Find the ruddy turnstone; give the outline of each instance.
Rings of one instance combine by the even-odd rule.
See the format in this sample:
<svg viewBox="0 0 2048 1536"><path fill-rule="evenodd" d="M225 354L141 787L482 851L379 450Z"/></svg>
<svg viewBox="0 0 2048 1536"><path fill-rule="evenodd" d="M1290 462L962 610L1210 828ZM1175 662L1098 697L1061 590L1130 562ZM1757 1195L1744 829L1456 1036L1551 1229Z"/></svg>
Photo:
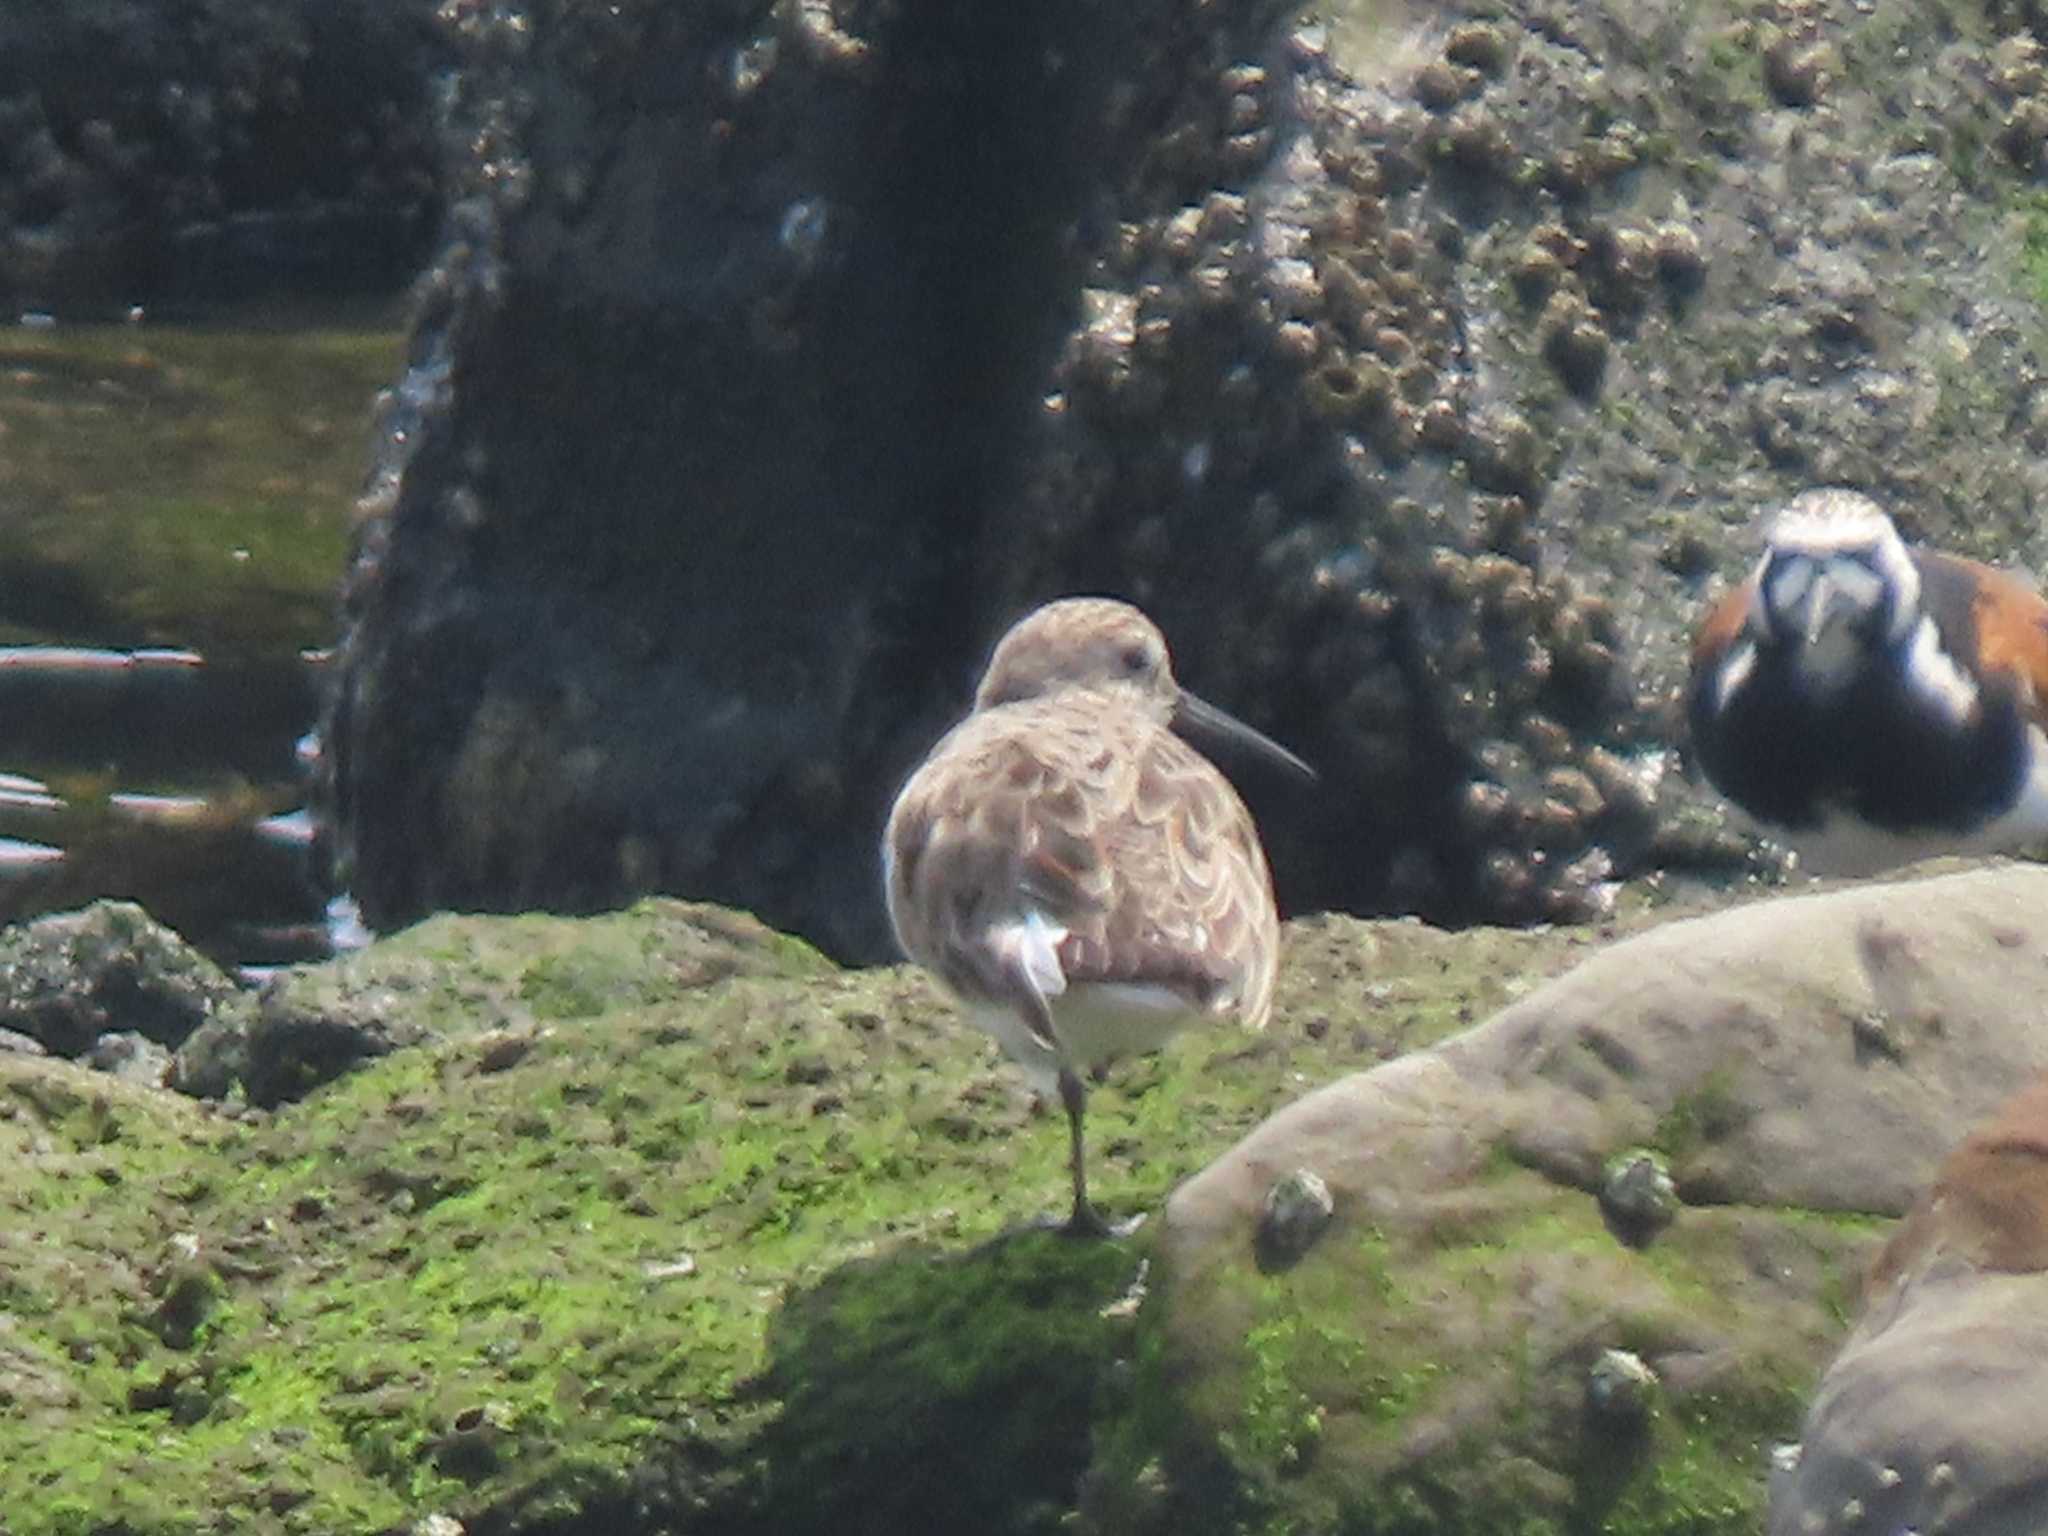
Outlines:
<svg viewBox="0 0 2048 1536"><path fill-rule="evenodd" d="M1309 767L1264 736L1176 685L1162 633L1138 609L1117 600L1072 597L1047 604L1020 620L996 645L968 716L943 737L897 796L883 845L888 909L905 954L938 976L1044 1092L1056 1088L1070 1121L1071 1233L1104 1236L1111 1231L1087 1199L1081 1076L1120 1056L1155 1049L1185 1025L1233 1014L1247 1029L1262 1029L1269 1013L1280 944L1270 870L1251 816L1228 780L1175 731L1249 747L1312 779Z"/></svg>
<svg viewBox="0 0 2048 1536"><path fill-rule="evenodd" d="M2014 575L1969 560L1905 545L1889 517L1866 496L1837 488L1797 496L1772 523L1764 556L1744 584L1711 609L1695 640L1688 709L1693 746L1709 781L1817 873L1864 874L1937 854L2009 851L2048 836L2048 601Z"/></svg>

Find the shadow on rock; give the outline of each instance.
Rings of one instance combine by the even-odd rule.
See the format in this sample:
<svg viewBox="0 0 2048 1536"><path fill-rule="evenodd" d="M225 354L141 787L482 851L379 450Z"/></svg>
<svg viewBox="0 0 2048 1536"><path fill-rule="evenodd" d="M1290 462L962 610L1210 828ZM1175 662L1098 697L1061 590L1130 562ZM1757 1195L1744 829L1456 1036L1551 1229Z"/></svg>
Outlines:
<svg viewBox="0 0 2048 1536"><path fill-rule="evenodd" d="M893 1533L912 1529L1020 1533L1058 1530L1090 1457L1093 1411L1127 1327L1111 1309L1140 1272L1141 1256L1130 1244L1078 1242L1050 1232L1018 1230L957 1256L914 1246L839 1269L790 1298L768 1333L769 1365L760 1384L784 1402L781 1417L766 1433L759 1530Z"/></svg>

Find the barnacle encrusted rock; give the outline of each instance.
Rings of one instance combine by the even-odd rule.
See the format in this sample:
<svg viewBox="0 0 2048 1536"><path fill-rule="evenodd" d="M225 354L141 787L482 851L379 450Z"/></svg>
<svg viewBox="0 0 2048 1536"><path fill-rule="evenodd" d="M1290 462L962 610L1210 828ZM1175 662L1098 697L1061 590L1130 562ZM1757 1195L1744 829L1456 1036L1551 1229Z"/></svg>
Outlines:
<svg viewBox="0 0 2048 1536"><path fill-rule="evenodd" d="M137 304L218 307L273 290L308 299L321 292L397 291L429 251L438 214L434 89L449 63L430 0L253 0L189 8L62 3L0 6L0 314L42 309L69 320L120 313Z"/></svg>
<svg viewBox="0 0 2048 1536"><path fill-rule="evenodd" d="M1680 1203L1663 1157L1651 1149L1637 1147L1608 1160L1599 1192L1601 1209L1611 1227L1623 1241L1638 1246L1648 1243L1676 1218Z"/></svg>
<svg viewBox="0 0 2048 1536"><path fill-rule="evenodd" d="M1617 1348L1604 1349L1588 1374L1586 1389L1587 1410L1621 1432L1640 1430L1648 1421L1659 1381L1656 1373L1635 1352Z"/></svg>
<svg viewBox="0 0 2048 1536"><path fill-rule="evenodd" d="M1950 12L1923 27L1877 24L1852 5L1511 2L1481 14L1328 3L1309 16L1274 3L962 8L940 24L871 0L740 3L685 22L664 6L447 7L471 60L452 97L461 196L363 515L322 758L338 849L372 923L394 926L437 906L597 905L652 884L738 902L852 957L887 956L871 851L889 794L963 702L978 652L1019 612L1053 593L1111 590L1146 606L1173 640L1180 674L1301 751L1323 775L1313 796L1248 781L1285 904L1521 920L1582 919L1610 910L1618 880L1663 870L1745 876L1767 867L1684 771L1677 696L1700 606L1753 559L1753 518L1815 482L1866 488L1931 542L2036 568L2048 560L2048 348L2035 299L2046 226L2032 185L2045 73L2017 10Z"/></svg>

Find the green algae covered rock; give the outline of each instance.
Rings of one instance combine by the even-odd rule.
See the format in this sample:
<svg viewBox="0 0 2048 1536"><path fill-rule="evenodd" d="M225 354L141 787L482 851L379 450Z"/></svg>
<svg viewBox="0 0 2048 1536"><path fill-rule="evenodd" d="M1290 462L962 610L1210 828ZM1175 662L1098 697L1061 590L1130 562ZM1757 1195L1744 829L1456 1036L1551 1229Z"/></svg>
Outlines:
<svg viewBox="0 0 2048 1536"><path fill-rule="evenodd" d="M1771 1463L1846 1330L1868 1250L2029 1049L2007 1000L2033 992L2048 949L2048 871L2014 869L1754 905L1646 933L1442 931L1332 918L1293 923L1276 1019L1263 1035L1205 1032L1115 1071L1090 1106L1101 1198L1110 1213L1151 1215L1130 1241L1075 1244L1039 1227L1063 1191L1063 1129L915 971L845 972L744 918L664 901L589 920L444 918L278 984L296 999L372 999L394 1042L269 1110L196 1101L39 1057L0 1058L0 1495L8 1536L278 1532L839 1532L1755 1532ZM1611 1158L1652 1149L1678 1198L1670 1225L1621 1242L1600 1203ZM1275 1264L1261 1227L1306 1199L1315 1233ZM1894 1049L1864 1047L1875 1019Z"/></svg>
<svg viewBox="0 0 2048 1536"><path fill-rule="evenodd" d="M671 901L597 919L443 918L272 985L263 1017L327 1016L386 1044L323 1064L324 1081L264 1112L150 1092L64 1062L0 1056L0 1502L8 1533L389 1532L444 1514L472 1531L657 1530L1047 1530L1071 1511L1094 1450L1094 1414L1122 1377L1145 1287L1146 1244L1074 1245L1030 1226L1058 1202L1065 1135L921 976L903 969L851 975L746 918ZM1169 1188L1302 1089L1468 1023L1596 942L1586 933L1444 935L1418 926L1325 920L1297 926L1284 1017L1261 1037L1216 1032L1119 1071L1090 1108L1102 1196L1113 1211L1156 1209Z"/></svg>
<svg viewBox="0 0 2048 1536"><path fill-rule="evenodd" d="M265 989L254 1010L224 1011L183 1042L172 1085L197 1096L219 1098L238 1090L256 1105L272 1107L398 1047L497 1031L520 1037L549 1022L592 1018L610 1009L646 1005L738 975L812 974L824 964L808 947L740 914L702 905L671 903L645 909L642 922L631 927L562 925L545 918L516 918L485 926L448 916L429 920L363 954L283 973Z"/></svg>

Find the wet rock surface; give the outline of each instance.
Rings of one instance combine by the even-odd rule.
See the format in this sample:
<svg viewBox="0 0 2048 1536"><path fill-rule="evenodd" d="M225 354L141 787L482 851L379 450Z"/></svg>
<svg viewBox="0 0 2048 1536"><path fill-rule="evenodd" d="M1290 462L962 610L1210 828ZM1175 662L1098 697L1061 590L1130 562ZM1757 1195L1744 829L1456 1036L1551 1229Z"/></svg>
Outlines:
<svg viewBox="0 0 2048 1536"><path fill-rule="evenodd" d="M2048 1078L2038 1079L1998 1110L1953 1153L1876 1260L1857 1327L1823 1379L1803 1430L1797 1459L1773 1491L1772 1536L1799 1536L1851 1528L1936 1531L1962 1536L2037 1530L2048 1524L2048 1451L2041 1434L2041 1405L2048 1390L2048 1106Z"/></svg>
<svg viewBox="0 0 2048 1536"><path fill-rule="evenodd" d="M1158 1471L1140 1481L1136 1459L1101 1464L1092 1517L1100 1530L1227 1529L1248 1518L1300 1529L1381 1529L1403 1510L1433 1508L1456 1529L1594 1510L1613 1529L1755 1529L1764 1518L1768 1445L1797 1438L1799 1420L1874 1243L1874 1216L1902 1214L1950 1149L2042 1059L2033 999L2048 967L2048 871L2016 867L1754 903L1619 942L1466 1033L1302 1097L1172 1195L1159 1239L1153 1289L1161 1335L1154 1369L1189 1406L1174 1428L1142 1439ZM1313 1250L1283 1277L1263 1273L1256 1254L1272 1181L1304 1165L1327 1180L1335 1215ZM1648 1146L1667 1162L1679 1203L1655 1241L1636 1248L1610 1229L1601 1207L1611 1158ZM1614 1437L1590 1409L1589 1387L1617 1349L1637 1358L1659 1385L1640 1437ZM1900 1059L1863 1048L1856 1022L1881 1014L1906 1047ZM1924 1395L1887 1398L1903 1418L1922 1418Z"/></svg>
<svg viewBox="0 0 2048 1536"><path fill-rule="evenodd" d="M110 1070L141 1055L153 1060L145 1045L174 1048L209 1021L240 1006L244 993L224 972L132 903L101 902L79 911L51 915L0 931L0 1029L32 1040L53 1055L73 1058L104 1053Z"/></svg>
<svg viewBox="0 0 2048 1536"><path fill-rule="evenodd" d="M59 0L0 7L0 304L75 314L145 303L206 303L269 291L385 290L405 282L421 256L438 207L431 76L448 58L424 0L393 5L352 0L209 0L173 7L118 0Z"/></svg>
<svg viewBox="0 0 2048 1536"><path fill-rule="evenodd" d="M1751 558L1753 515L1817 481L1866 487L1914 534L1978 556L2039 563L2041 474L2038 160L2043 68L2018 14L1858 6L1509 6L1484 15L1330 4L1312 26L1278 7L731 6L685 30L649 6L459 12L470 58L456 104L463 188L354 568L326 768L345 863L373 923L396 924L440 904L579 907L652 885L740 902L850 958L886 955L871 842L891 791L964 700L982 649L1021 608L1059 591L1119 591L1161 620L1186 678L1314 760L1324 787L1306 798L1251 781L1285 904L1516 920L1596 915L1633 871L1741 867L1746 846L1674 766L1686 633L1700 603Z"/></svg>

